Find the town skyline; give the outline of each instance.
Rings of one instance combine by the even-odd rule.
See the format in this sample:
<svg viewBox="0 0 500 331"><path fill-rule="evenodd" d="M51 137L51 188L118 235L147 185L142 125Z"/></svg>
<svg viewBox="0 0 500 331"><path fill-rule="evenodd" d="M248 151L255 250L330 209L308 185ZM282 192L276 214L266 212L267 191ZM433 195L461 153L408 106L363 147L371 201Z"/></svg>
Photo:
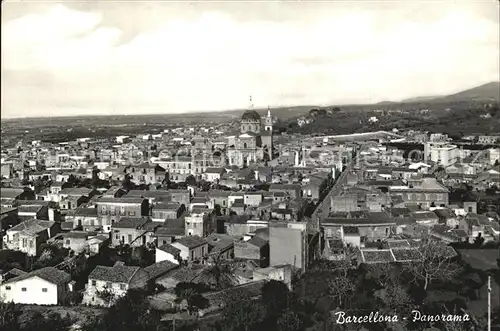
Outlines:
<svg viewBox="0 0 500 331"><path fill-rule="evenodd" d="M288 106L342 104L365 104L431 95L446 95L486 83L500 80L498 2L436 2L431 5L415 2L392 4L382 2L357 4L350 2L329 3L323 2L298 3L290 2L203 2L194 4L186 2L145 3L131 2L4 2L2 20L2 118L86 115L116 115L167 114L238 109L248 107L248 96L253 95L255 108ZM136 19L132 20L126 13L134 13Z"/></svg>

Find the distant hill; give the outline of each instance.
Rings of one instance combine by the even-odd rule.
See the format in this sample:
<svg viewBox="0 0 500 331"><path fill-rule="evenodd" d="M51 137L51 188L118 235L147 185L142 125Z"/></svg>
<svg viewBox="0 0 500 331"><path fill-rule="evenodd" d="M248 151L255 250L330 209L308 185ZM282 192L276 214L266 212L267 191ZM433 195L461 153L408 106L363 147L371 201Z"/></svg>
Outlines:
<svg viewBox="0 0 500 331"><path fill-rule="evenodd" d="M484 101L500 101L500 82L491 82L486 84L485 84L466 90L451 95L443 96L435 96L419 97L403 100L402 102L406 103L415 102L444 102L467 101L475 100Z"/></svg>
<svg viewBox="0 0 500 331"><path fill-rule="evenodd" d="M422 97L418 97L406 99L401 101L401 102L406 103L421 102L433 100L433 99L437 99L442 97L444 96L420 96Z"/></svg>

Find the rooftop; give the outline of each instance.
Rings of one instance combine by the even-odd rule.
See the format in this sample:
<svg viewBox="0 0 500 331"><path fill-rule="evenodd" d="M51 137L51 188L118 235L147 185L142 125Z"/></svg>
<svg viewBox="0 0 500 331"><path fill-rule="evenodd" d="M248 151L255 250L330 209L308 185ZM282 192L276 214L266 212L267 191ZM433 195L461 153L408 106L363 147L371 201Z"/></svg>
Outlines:
<svg viewBox="0 0 500 331"><path fill-rule="evenodd" d="M140 267L126 266L118 262L112 267L102 266L98 266L92 271L88 277L88 279L92 279L115 283L126 283L128 284L136 272L140 270Z"/></svg>
<svg viewBox="0 0 500 331"><path fill-rule="evenodd" d="M38 277L51 283L57 285L67 283L71 281L71 276L67 273L59 270L53 267L47 267L45 268L39 269L31 272L22 274L19 276L7 280L4 284L11 283L27 279L34 277Z"/></svg>
<svg viewBox="0 0 500 331"><path fill-rule="evenodd" d="M176 241L176 243L178 243L187 247L191 249L202 245L207 244L207 241L204 239L198 236L186 236Z"/></svg>

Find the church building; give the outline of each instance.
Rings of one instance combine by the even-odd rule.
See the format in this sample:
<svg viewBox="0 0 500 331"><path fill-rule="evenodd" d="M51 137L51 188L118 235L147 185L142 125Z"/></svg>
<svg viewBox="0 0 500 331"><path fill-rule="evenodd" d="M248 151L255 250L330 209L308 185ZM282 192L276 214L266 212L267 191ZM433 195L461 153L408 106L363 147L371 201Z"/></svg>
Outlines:
<svg viewBox="0 0 500 331"><path fill-rule="evenodd" d="M228 146L228 156L230 166L235 165L239 167L244 167L256 162L268 160L272 160L273 140L273 120L269 108L266 117L261 117L253 108L252 103L250 108L243 113L240 122L240 134L229 138Z"/></svg>

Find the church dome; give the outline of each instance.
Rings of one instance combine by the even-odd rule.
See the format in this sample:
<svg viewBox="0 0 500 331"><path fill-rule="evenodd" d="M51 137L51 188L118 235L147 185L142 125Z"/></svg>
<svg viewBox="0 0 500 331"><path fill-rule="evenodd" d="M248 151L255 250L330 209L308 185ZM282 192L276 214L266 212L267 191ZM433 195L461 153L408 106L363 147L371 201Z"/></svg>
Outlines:
<svg viewBox="0 0 500 331"><path fill-rule="evenodd" d="M259 114L254 110L246 110L243 114L241 118L242 121L259 121L260 123L261 118Z"/></svg>

